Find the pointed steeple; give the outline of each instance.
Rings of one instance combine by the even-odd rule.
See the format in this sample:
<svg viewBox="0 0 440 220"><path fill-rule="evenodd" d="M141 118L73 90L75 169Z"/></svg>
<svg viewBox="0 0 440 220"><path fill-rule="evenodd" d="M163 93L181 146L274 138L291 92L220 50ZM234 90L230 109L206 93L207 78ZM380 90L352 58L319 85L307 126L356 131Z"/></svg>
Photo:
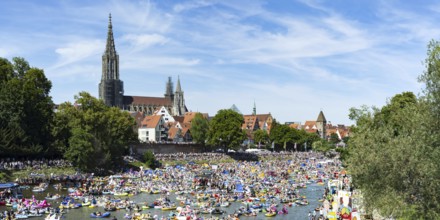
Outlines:
<svg viewBox="0 0 440 220"><path fill-rule="evenodd" d="M178 79L176 87L176 92L181 92L180 78L178 75Z"/></svg>
<svg viewBox="0 0 440 220"><path fill-rule="evenodd" d="M123 94L124 92L123 87L123 83L119 77L119 57L116 51L112 28L111 14L109 14L108 32L106 46L104 54L102 56L102 76L101 81L99 85L99 95L100 99L104 100L104 103L109 106L115 106L122 107L123 103Z"/></svg>
<svg viewBox="0 0 440 220"><path fill-rule="evenodd" d="M112 55L116 55L116 52L114 40L112 28L112 25L111 14L109 14L109 18L108 31L106 47L105 54Z"/></svg>
<svg viewBox="0 0 440 220"><path fill-rule="evenodd" d="M326 123L327 122L325 117L322 111L323 110L321 110L318 116L317 121L318 122L322 122Z"/></svg>
<svg viewBox="0 0 440 220"><path fill-rule="evenodd" d="M256 115L256 106L255 101L254 99L254 104L253 111L252 115Z"/></svg>

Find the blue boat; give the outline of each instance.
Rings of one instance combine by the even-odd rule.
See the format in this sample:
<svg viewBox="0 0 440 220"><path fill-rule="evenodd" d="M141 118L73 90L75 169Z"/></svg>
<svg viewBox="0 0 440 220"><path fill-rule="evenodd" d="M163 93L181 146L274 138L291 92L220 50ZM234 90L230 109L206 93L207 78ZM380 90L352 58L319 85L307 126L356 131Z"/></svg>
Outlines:
<svg viewBox="0 0 440 220"><path fill-rule="evenodd" d="M95 213L91 213L90 216L92 218L106 218L110 216L110 212L105 212L101 214L98 212L99 213L93 212Z"/></svg>

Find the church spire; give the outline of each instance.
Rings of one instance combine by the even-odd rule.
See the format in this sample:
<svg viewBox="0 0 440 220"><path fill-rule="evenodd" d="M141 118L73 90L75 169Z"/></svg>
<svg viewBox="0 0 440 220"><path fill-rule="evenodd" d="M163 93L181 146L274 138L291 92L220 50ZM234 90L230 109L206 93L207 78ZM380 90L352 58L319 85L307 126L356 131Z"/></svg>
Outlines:
<svg viewBox="0 0 440 220"><path fill-rule="evenodd" d="M176 87L176 92L181 92L180 78L178 75L178 79Z"/></svg>
<svg viewBox="0 0 440 220"><path fill-rule="evenodd" d="M109 18L108 31L106 47L105 54L112 55L116 55L116 52L114 40L112 28L112 25L111 14L109 14Z"/></svg>
<svg viewBox="0 0 440 220"><path fill-rule="evenodd" d="M107 37L107 41L105 51L102 57L102 76L101 81L99 85L99 97L103 100L106 105L111 106L115 106L122 107L123 101L123 82L119 78L119 57L116 51L112 28L111 14L109 14L108 32Z"/></svg>
<svg viewBox="0 0 440 220"><path fill-rule="evenodd" d="M253 113L251 114L256 115L256 108L255 99L254 102Z"/></svg>

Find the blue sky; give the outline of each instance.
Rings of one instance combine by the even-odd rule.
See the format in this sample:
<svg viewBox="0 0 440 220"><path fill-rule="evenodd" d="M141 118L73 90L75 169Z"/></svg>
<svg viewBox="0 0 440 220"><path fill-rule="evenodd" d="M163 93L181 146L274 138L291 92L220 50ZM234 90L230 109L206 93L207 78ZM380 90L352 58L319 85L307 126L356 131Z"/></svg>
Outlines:
<svg viewBox="0 0 440 220"><path fill-rule="evenodd" d="M55 103L73 100L74 95L81 91L87 91L97 97L101 71L101 61L107 35L108 13L112 14L116 49L120 57L120 72L126 95L163 96L168 75L172 77L174 82L180 77L188 108L193 111L205 112L212 116L220 109L230 108L234 104L245 114L250 114L255 102L258 114L271 113L279 122L315 120L322 109L327 119L334 124L353 124L348 118L348 108L362 105L381 106L394 95L406 91L420 93L422 87L416 79L424 70L424 62L428 42L433 39L440 40L440 3L433 1L375 1L371 0L293 1L282 0L272 1L242 0L182 1L160 0L115 1L99 0L92 1L62 0L35 1L31 0L12 1L0 1L0 57L10 58L17 56L24 57L33 66L44 69L47 77L54 83L51 94Z"/></svg>

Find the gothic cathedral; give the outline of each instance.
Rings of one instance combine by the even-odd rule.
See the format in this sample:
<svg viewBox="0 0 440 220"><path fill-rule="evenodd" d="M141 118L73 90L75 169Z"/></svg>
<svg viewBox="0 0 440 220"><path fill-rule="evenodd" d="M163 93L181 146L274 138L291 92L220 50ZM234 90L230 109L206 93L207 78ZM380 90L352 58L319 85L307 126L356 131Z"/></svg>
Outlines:
<svg viewBox="0 0 440 220"><path fill-rule="evenodd" d="M124 96L123 82L119 79L119 56L116 52L112 28L111 15L109 15L109 21L106 48L102 58L102 76L101 81L99 84L99 98L103 100L106 105L118 107L124 110L141 112L146 115L152 115L157 110L163 106L174 116L183 116L187 111L184 99L184 94L181 88L179 77L178 79L175 93L173 90L173 85L170 76L166 85L166 92L164 97L155 97L133 96Z"/></svg>

